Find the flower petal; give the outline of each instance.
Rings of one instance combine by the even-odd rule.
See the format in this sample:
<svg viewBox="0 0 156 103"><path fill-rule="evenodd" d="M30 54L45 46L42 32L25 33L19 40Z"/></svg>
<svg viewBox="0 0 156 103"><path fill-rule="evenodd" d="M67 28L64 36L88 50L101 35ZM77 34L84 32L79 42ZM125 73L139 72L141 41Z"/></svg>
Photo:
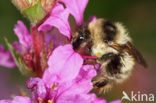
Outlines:
<svg viewBox="0 0 156 103"><path fill-rule="evenodd" d="M73 80L71 84L73 85L65 85L65 83L64 83L61 85L60 86L59 92L63 91L62 88L64 89L65 88L69 88L65 90L67 91L65 93L64 91L62 95L67 95L71 94L69 95L84 94L88 94L91 89L93 88L92 83L91 81L94 76L96 75L96 70L95 72L94 66L90 65L86 65L82 67L77 77Z"/></svg>
<svg viewBox="0 0 156 103"><path fill-rule="evenodd" d="M21 53L19 54L24 54L23 47L20 43L15 41L15 42L12 43L13 48L17 51L15 52Z"/></svg>
<svg viewBox="0 0 156 103"><path fill-rule="evenodd" d="M15 96L12 102L10 103L32 103L31 99L27 97L21 96Z"/></svg>
<svg viewBox="0 0 156 103"><path fill-rule="evenodd" d="M0 103L11 103L11 100L0 100Z"/></svg>
<svg viewBox="0 0 156 103"><path fill-rule="evenodd" d="M68 38L67 38L63 35L55 28L53 29L48 32L46 32L45 37L46 47L49 48L50 43L53 42L53 49L57 47L57 46L64 45L68 43Z"/></svg>
<svg viewBox="0 0 156 103"><path fill-rule="evenodd" d="M74 79L78 74L81 67L83 63L83 59L82 58L79 54L74 51L71 44L67 44L69 45L61 46L57 47L53 52L48 61L49 68L48 68L51 73L57 76L59 80L63 82L64 81L68 81Z"/></svg>
<svg viewBox="0 0 156 103"><path fill-rule="evenodd" d="M95 94L84 94L70 95L70 94L65 96L63 95L58 99L57 100L58 103L107 103L106 100L99 98L97 98Z"/></svg>
<svg viewBox="0 0 156 103"><path fill-rule="evenodd" d="M1 57L0 62L0 66L2 66L10 68L16 67L16 65L14 61L10 51L5 51L2 45L0 45L0 59Z"/></svg>
<svg viewBox="0 0 156 103"><path fill-rule="evenodd" d="M59 0L64 3L69 11L74 17L76 19L77 25L81 25L83 22L83 17L84 11L88 2L88 0Z"/></svg>
<svg viewBox="0 0 156 103"><path fill-rule="evenodd" d="M33 103L30 98L23 96L15 96L13 100L0 100L0 103Z"/></svg>
<svg viewBox="0 0 156 103"><path fill-rule="evenodd" d="M28 88L31 90L35 100L36 99L39 97L44 99L46 96L47 91L44 83L42 80L43 79L37 78L30 78L30 79L26 81L27 87Z"/></svg>
<svg viewBox="0 0 156 103"><path fill-rule="evenodd" d="M51 72L48 68L44 73L43 77L42 81L43 80L48 88L51 88L54 83L56 83L57 79L57 76L52 73Z"/></svg>
<svg viewBox="0 0 156 103"><path fill-rule="evenodd" d="M60 32L61 33L66 36L70 39L71 37L70 30L70 26L68 22L69 11L66 9L64 9L63 5L62 5L58 3L57 3L53 9L51 13L51 14L44 23L39 26L38 30L41 31L41 30L44 31L50 30L52 26L55 26Z"/></svg>
<svg viewBox="0 0 156 103"><path fill-rule="evenodd" d="M30 36L29 32L26 27L22 21L18 21L14 28L14 31L18 38L20 43L27 49L30 49L32 44L31 34Z"/></svg>

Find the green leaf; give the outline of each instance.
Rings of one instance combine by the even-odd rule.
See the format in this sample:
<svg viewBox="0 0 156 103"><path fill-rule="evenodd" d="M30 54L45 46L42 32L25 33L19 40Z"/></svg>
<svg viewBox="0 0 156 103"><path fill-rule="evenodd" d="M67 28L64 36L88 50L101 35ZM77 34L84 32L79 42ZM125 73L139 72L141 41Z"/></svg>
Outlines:
<svg viewBox="0 0 156 103"><path fill-rule="evenodd" d="M22 11L23 14L27 17L28 17L32 24L34 25L38 23L43 19L45 19L43 18L47 15L46 14L43 8L42 9L41 1L39 0L38 3L33 6Z"/></svg>
<svg viewBox="0 0 156 103"><path fill-rule="evenodd" d="M9 43L7 39L5 37L5 42L7 46L11 52L13 57L16 64L19 69L19 70L23 75L30 76L34 75L33 71L25 65L26 64L22 61L21 56L19 53L17 53L10 43Z"/></svg>

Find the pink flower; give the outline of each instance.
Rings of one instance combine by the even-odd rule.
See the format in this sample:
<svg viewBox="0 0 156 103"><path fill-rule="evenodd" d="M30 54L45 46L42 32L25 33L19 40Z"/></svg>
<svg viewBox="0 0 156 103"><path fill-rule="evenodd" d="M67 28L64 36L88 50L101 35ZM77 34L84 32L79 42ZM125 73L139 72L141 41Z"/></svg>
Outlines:
<svg viewBox="0 0 156 103"><path fill-rule="evenodd" d="M57 27L61 33L69 38L71 38L70 33L70 27L68 21L69 12L66 8L65 10L63 6L64 5L57 3L51 12L50 16L45 20L47 21L43 21L45 22L39 26L38 30L41 31L39 30L45 31L50 30L52 26Z"/></svg>
<svg viewBox="0 0 156 103"><path fill-rule="evenodd" d="M53 28L53 29L47 32L45 32L44 38L45 38L47 50L49 47L49 43L50 45L53 41L53 49L61 45L64 45L68 43L69 42L67 37L63 35L55 28Z"/></svg>
<svg viewBox="0 0 156 103"><path fill-rule="evenodd" d="M67 81L70 80L71 80L76 77L79 72L80 69L83 63L83 60L79 54L75 52L72 48L72 45L68 44L69 45L61 46L57 47L53 52L48 61L48 64L49 68L53 68L48 70L51 71L49 72L53 74L51 75L55 75L59 78L58 79ZM63 78L65 79L62 79Z"/></svg>
<svg viewBox="0 0 156 103"><path fill-rule="evenodd" d="M32 42L32 35L31 35L26 27L23 22L19 20L15 26L14 28L14 32L18 38L19 40L20 41L16 41L12 43L13 48L20 54L25 55L23 54L28 54L32 52L33 45ZM54 30L49 32L44 32L45 45L48 51L49 46L51 43L52 41L53 43L53 48L54 48L61 44L65 44L67 42L66 38L61 35L60 34L58 31ZM1 62L0 60L0 65L6 67L11 68L16 66L13 58L10 52L11 51L4 51L3 47L1 45L0 50L0 57L2 57ZM60 41L62 37L62 42L60 42Z"/></svg>
<svg viewBox="0 0 156 103"><path fill-rule="evenodd" d="M81 25L82 23L83 25L83 14L85 9L88 2L88 0L60 0L60 2L63 2L65 4L66 8L64 8L62 4L57 3L53 10L52 11L50 15L44 22L44 23L39 26L38 30L41 31L46 31L51 29L53 25L56 29L57 27L60 32L61 33L70 39L71 39L71 31L68 20L69 14L73 15L76 20L77 26Z"/></svg>
<svg viewBox="0 0 156 103"><path fill-rule="evenodd" d="M33 103L30 98L22 96L16 96L12 99L14 100L0 100L0 103Z"/></svg>
<svg viewBox="0 0 156 103"><path fill-rule="evenodd" d="M32 97L34 100L31 100L30 98L26 97L19 96L15 96L13 100L1 100L0 103L33 103L33 101L36 103L42 102L47 103L49 100L49 102L58 103L105 103L107 102L103 99L98 99L95 94L88 94L91 89L92 89L92 85L91 81L92 79L96 74L96 72L91 65L86 65L82 66L83 60L79 54L73 51L72 46L70 45L66 45L64 46L60 46L55 49L50 57L48 61L49 68L44 72L44 75L42 79L38 78L30 78L27 82L27 86L32 92Z"/></svg>
<svg viewBox="0 0 156 103"><path fill-rule="evenodd" d="M67 37L70 41L71 37L71 29L68 20L70 14L75 18L76 22L76 26L78 27L84 23L83 18L83 14L87 4L89 0L59 0L54 7L51 12L49 16L41 25L37 26L31 26L32 36L29 32L23 23L20 21L15 25L14 32L18 36L19 42L13 42L13 46L18 52L24 56L26 56L22 54L28 53L26 55L28 61L24 63L29 67L36 72L38 77L27 80L27 88L31 90L32 94L32 98L27 97L17 96L12 100L1 100L0 103L34 103L32 102L39 103L107 103L104 99L95 97L97 96L93 93L88 93L92 90L93 86L91 81L94 76L96 76L96 72L93 65L83 65L83 58L78 53L74 51L71 44L64 44L66 42L58 43L58 40L54 38L57 33L54 33L52 27L54 27L58 29L60 33ZM52 40L57 44L54 50L48 58L42 60L42 55L44 59L46 57L41 53L47 53L49 51L43 51L44 47L48 48ZM42 62L43 63L47 64L42 66ZM57 46L61 44L65 46ZM47 69L44 68L48 65ZM94 17L91 21L95 19ZM44 40L40 40L44 38L45 36ZM21 60L26 60L22 58Z"/></svg>
<svg viewBox="0 0 156 103"><path fill-rule="evenodd" d="M32 38L29 32L26 27L22 21L18 21L14 28L14 31L19 40L19 44L20 44L24 47L26 51L29 51L32 46Z"/></svg>
<svg viewBox="0 0 156 103"><path fill-rule="evenodd" d="M13 42L12 45L17 52L21 54L28 53L30 50L32 46L32 40L31 36L28 31L26 27L23 23L22 21L18 21L14 28L14 31L17 36L19 40L19 42ZM11 68L16 67L16 65L12 55L10 51L7 51L5 52L3 47L1 45L0 49L1 47L0 52L0 57L2 58L0 62L0 66L1 65L5 67Z"/></svg>
<svg viewBox="0 0 156 103"><path fill-rule="evenodd" d="M83 66L83 60L81 56L73 50L72 45L68 44L70 45L60 46L55 49L48 61L49 69L45 72L49 72L47 74L49 73L49 75L44 75L45 81L47 85L51 88L52 84L62 84L60 83L66 84L68 83L63 83L65 82L70 81L73 79L72 84L69 82L68 85L62 85L65 86L61 88L66 88L70 85L72 86L66 90L69 92L67 92L61 93L62 96L57 100L61 103L65 103L66 100L71 101L75 101L83 103L90 103L94 101L97 102L98 100L94 94L88 94L91 89L93 88L92 86L91 79L96 75L96 71L94 70L92 66ZM82 24L83 24L83 13L85 8L88 1L88 0L81 1L79 0L59 0L65 4L66 8L63 8L63 5L58 3L54 8L51 13L51 15L47 18L43 24L42 23L38 29L39 30L46 31L51 29L52 26L57 27L60 32L61 33L66 36L70 39L71 39L71 31L68 20L69 14L69 13L73 15L75 18L78 26ZM83 73L81 69L86 70L88 73L92 67L92 72L93 70L95 74L88 78L85 78L85 76L82 76L84 72ZM100 99L103 103L104 100ZM79 101L76 100L80 99L79 100ZM55 82L58 81L57 83ZM78 83L76 82L79 81ZM90 99L93 98L95 99Z"/></svg>
<svg viewBox="0 0 156 103"><path fill-rule="evenodd" d="M0 59L1 57L0 62L0 66L3 66L8 68L12 68L16 66L14 62L13 58L10 52L11 51L5 51L3 46L1 44L0 46Z"/></svg>
<svg viewBox="0 0 156 103"><path fill-rule="evenodd" d="M105 103L105 100L99 99L93 94L88 94L91 89L92 89L92 85L91 81L94 76L96 75L96 71L93 68L93 66L89 65L82 66L83 60L78 53L74 52L71 45L66 45L64 46L60 46L56 48L50 57L48 61L48 65L49 65L48 69L46 70L42 79L38 78L31 78L31 79L27 81L27 86L30 90L31 88L33 98L38 102L40 101L44 102L53 101L53 103L97 103L97 101L102 101L100 102Z"/></svg>
<svg viewBox="0 0 156 103"><path fill-rule="evenodd" d="M1 100L0 103L33 103L34 100L35 102L36 103L45 103L49 102L58 103L106 103L105 99L97 98L95 94L91 93L89 93L92 88L93 88L91 80L96 75L96 71L92 65L81 65L83 64L83 60L79 54L73 51L72 47L69 43L68 45L62 46L57 47L49 58L48 63L48 68L44 73L43 78L30 78L27 82L27 87L31 90L32 94L32 101L31 99L27 97L17 96L12 100ZM119 102L114 102L117 103L121 103Z"/></svg>
<svg viewBox="0 0 156 103"><path fill-rule="evenodd" d="M96 74L96 73L92 66L88 65L88 67L81 64L78 65L78 61L75 65L75 61L82 60L80 59L84 60L80 57L78 60L78 55L81 56L73 50L71 45L64 45L66 46L61 46L57 48L56 49L53 53L48 62L49 68L46 72L48 72L47 74L49 73L49 75L45 75L44 76L46 84L50 87L57 81L61 84L65 81L70 81L71 80L75 77L77 72L72 72L76 70L76 67L80 66L80 71L76 78L72 81L72 85L68 82L68 86L65 82L62 88L66 88L70 85L72 86L66 90L62 93L60 95L62 96L57 97L59 102L60 103L73 103L72 100L75 103L103 103L107 102L105 100L100 98L100 99L95 96L95 94L88 94L91 89L93 88L92 85L91 80ZM54 8L52 11L50 16L46 19L44 23L39 26L38 30L45 31L50 30L53 26L57 28L58 28L58 30L70 40L71 38L71 31L68 20L69 14L73 15L76 21L77 27L81 25L83 25L83 16L84 10L88 2L88 0L59 0L65 4L66 8L63 8L63 5L58 3ZM91 76L92 77L86 79L85 74L83 77L83 72L81 71L85 70L89 73L91 67L95 74ZM94 15L89 21L89 22L93 21L97 18ZM62 11L63 12L58 12L58 11ZM54 69L49 69L52 68ZM69 70L66 69L68 68ZM80 82L75 82L78 81Z"/></svg>
<svg viewBox="0 0 156 103"><path fill-rule="evenodd" d="M88 2L88 0L59 0L64 3L71 14L72 15L73 15L76 20L77 26L81 25L82 23L83 25L83 16L84 18L83 14Z"/></svg>

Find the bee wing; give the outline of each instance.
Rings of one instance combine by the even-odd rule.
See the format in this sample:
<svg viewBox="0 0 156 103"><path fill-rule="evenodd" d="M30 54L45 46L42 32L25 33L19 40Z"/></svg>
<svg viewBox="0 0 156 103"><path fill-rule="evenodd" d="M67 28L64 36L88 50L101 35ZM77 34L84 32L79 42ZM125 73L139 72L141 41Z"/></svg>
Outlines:
<svg viewBox="0 0 156 103"><path fill-rule="evenodd" d="M132 43L128 42L126 45L127 48L129 53L133 55L136 61L136 62L140 64L146 68L147 68L147 64L143 56L142 55L136 48Z"/></svg>

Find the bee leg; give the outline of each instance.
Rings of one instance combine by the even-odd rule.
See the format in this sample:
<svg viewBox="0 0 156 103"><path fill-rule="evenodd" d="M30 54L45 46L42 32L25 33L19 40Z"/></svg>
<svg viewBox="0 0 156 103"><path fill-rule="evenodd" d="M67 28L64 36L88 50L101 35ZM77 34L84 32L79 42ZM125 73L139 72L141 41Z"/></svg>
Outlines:
<svg viewBox="0 0 156 103"><path fill-rule="evenodd" d="M85 65L88 64L96 64L97 63L96 59L88 59L90 60L85 60L83 64Z"/></svg>
<svg viewBox="0 0 156 103"><path fill-rule="evenodd" d="M85 61L84 61L83 65L89 64L93 65L95 70L96 70L96 68L95 64L97 63L96 59L90 59Z"/></svg>
<svg viewBox="0 0 156 103"><path fill-rule="evenodd" d="M112 53L106 53L108 54L104 54L101 58L98 58L99 61L105 61L113 58L116 54Z"/></svg>
<svg viewBox="0 0 156 103"><path fill-rule="evenodd" d="M94 89L98 90L100 94L103 93L104 93L110 90L112 86L113 81L112 83L111 80L104 76L105 75L100 75L100 74L96 76L92 79L92 81Z"/></svg>

